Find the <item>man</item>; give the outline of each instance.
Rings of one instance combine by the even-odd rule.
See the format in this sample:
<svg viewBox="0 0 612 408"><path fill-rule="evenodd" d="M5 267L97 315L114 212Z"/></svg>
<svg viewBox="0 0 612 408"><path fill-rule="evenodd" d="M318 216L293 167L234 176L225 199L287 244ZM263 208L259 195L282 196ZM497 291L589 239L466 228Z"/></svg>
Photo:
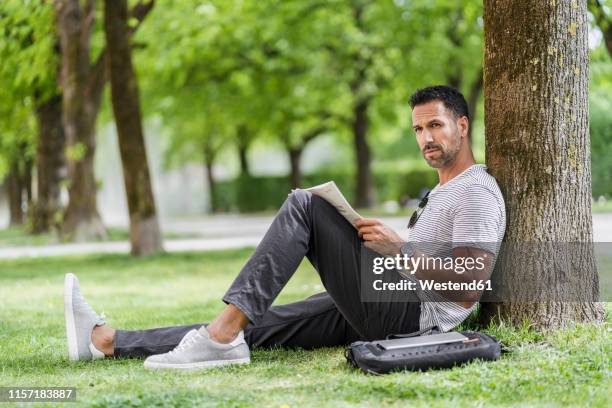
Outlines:
<svg viewBox="0 0 612 408"><path fill-rule="evenodd" d="M475 164L468 138L469 115L465 98L457 91L447 86L434 86L417 91L410 99L413 126L418 144L427 163L438 170L439 182L409 221L409 242L404 242L396 232L376 219L360 219L352 226L328 203L304 190L294 190L285 202L259 245L223 298L227 306L210 324L127 331L112 329L98 316L81 295L76 276L67 274L65 284L65 308L69 354L73 360L105 357L148 357L144 364L146 368L188 370L250 362L249 347L277 346L310 348L343 345L359 339L380 339L391 333L405 333L436 328L447 332L462 322L475 309L480 291L460 291L460 296L420 290L406 298L394 293L387 293L376 301L365 301L361 298L362 264L370 265L376 252L392 255L399 254L408 258L432 256L423 254L416 243L423 242L439 242L452 244L439 254L456 259L467 256L485 258L484 270L462 273L439 266L422 266L406 274L411 280L460 281L488 277L505 230L505 212L503 198L497 185L484 166ZM304 257L308 257L319 274L326 292L293 304L270 307Z"/></svg>

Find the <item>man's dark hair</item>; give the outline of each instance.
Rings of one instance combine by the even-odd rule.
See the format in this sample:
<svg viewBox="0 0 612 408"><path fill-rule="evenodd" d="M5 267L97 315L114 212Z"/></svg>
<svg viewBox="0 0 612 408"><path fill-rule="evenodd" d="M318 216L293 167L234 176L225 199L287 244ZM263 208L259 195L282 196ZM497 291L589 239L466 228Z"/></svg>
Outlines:
<svg viewBox="0 0 612 408"><path fill-rule="evenodd" d="M415 106L425 104L432 101L441 101L447 109L453 113L458 118L465 116L469 119L470 118L467 103L463 95L459 91L452 87L443 85L436 85L417 90L414 94L411 95L409 101L411 108L414 108Z"/></svg>

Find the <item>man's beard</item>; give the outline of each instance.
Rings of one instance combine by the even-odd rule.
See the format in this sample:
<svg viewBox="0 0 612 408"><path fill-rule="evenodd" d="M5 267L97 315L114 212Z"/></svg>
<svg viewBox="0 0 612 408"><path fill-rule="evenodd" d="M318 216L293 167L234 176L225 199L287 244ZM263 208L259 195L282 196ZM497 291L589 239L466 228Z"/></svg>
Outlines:
<svg viewBox="0 0 612 408"><path fill-rule="evenodd" d="M445 146L440 144L430 143L424 146L422 150L423 156L426 161L431 167L436 168L441 168L446 166L454 161L457 156L460 149L460 136L452 140L457 142L453 145ZM434 157L426 157L425 151L432 148L437 148L440 156Z"/></svg>

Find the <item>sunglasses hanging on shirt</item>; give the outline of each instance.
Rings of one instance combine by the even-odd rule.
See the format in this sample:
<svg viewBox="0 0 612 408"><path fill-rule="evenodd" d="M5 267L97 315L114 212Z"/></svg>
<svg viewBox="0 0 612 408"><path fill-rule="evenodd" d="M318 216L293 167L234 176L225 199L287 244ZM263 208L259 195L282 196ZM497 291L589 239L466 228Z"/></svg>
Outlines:
<svg viewBox="0 0 612 408"><path fill-rule="evenodd" d="M411 217L407 226L408 229L413 228L416 223L420 217L424 209L428 202L428 198L430 191L428 191L424 197L423 197L419 203L417 208L413 213Z"/></svg>

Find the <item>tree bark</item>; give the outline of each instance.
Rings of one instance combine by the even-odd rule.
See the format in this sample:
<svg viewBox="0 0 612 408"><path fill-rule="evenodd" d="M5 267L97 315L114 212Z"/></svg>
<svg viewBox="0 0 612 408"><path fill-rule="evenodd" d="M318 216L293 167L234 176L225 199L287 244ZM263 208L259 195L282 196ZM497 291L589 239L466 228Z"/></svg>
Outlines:
<svg viewBox="0 0 612 408"><path fill-rule="evenodd" d="M33 161L30 157L26 157L24 160L23 185L23 189L25 194L26 200L26 213L29 212L32 206L33 199L32 186L32 170L34 165Z"/></svg>
<svg viewBox="0 0 612 408"><path fill-rule="evenodd" d="M9 209L9 226L19 226L23 224L23 189L22 180L17 162L13 162L10 167L8 177L8 187Z"/></svg>
<svg viewBox="0 0 612 408"><path fill-rule="evenodd" d="M375 201L374 193L373 178L371 170L371 152L367 139L367 135L369 124L368 111L371 95L364 94L364 85L366 85L367 77L366 71L372 63L371 57L364 57L361 52L357 52L354 56L355 76L350 84L351 91L354 99L353 106L353 112L352 127L355 152L356 183L355 188L355 206L358 208L368 208L373 206ZM356 27L365 33L365 24L363 18L365 4L360 2L353 3L353 16Z"/></svg>
<svg viewBox="0 0 612 408"><path fill-rule="evenodd" d="M355 205L358 208L368 208L373 206L375 200L374 193L373 178L371 168L371 151L367 139L367 135L369 124L368 111L369 103L369 99L361 99L356 102L353 109L354 116L352 126L354 142L356 165L356 182Z"/></svg>
<svg viewBox="0 0 612 408"><path fill-rule="evenodd" d="M219 211L217 192L217 185L213 170L214 162L220 146L214 146L214 136L210 136L203 139L202 152L203 163L206 170L206 180L208 185L209 197L209 207L211 212L214 213Z"/></svg>
<svg viewBox="0 0 612 408"><path fill-rule="evenodd" d="M55 224L56 215L61 211L60 195L61 189L62 173L65 165L64 154L65 136L62 121L62 96L58 94L41 103L36 110L39 132L36 163L37 169L37 198L32 213L32 230L35 234L49 231Z"/></svg>
<svg viewBox="0 0 612 408"><path fill-rule="evenodd" d="M485 41L485 110L487 167L496 178L505 198L507 213L506 243L516 244L528 242L544 244L557 248L561 243L574 242L588 243L592 241L591 186L590 154L588 128L588 58L586 2L544 2L537 0L484 0ZM525 302L484 303L481 316L486 322L496 315L517 325L526 318L538 328L555 328L572 321L589 321L601 319L603 310L595 301L598 297L598 281L593 249L588 249L573 253L571 261L559 267L561 259L533 251L497 262L494 279L513 288L514 292L534 292L530 285L540 286L543 294L558 293L554 299L541 300L535 298Z"/></svg>
<svg viewBox="0 0 612 408"><path fill-rule="evenodd" d="M292 188L300 188L302 184L302 175L300 167L301 161L301 156L303 152L303 147L287 147L287 151L289 156L290 162L290 175L289 180Z"/></svg>
<svg viewBox="0 0 612 408"><path fill-rule="evenodd" d="M69 183L69 201L64 217L62 228L63 239L81 241L106 238L106 233L97 209L96 190L96 182L94 174L95 134L95 125L104 83L103 71L93 69L90 65L90 49L91 33L94 22L94 0L87 0L82 8L78 0L56 0L57 22L62 54L61 82L63 91L63 121L69 153L67 156Z"/></svg>
<svg viewBox="0 0 612 408"><path fill-rule="evenodd" d="M316 138L323 134L328 130L328 126L325 124L320 124L320 125L302 134L297 143L293 142L288 134L282 134L281 139L289 156L290 166L289 182L292 188L299 188L302 184L301 159L303 153L307 145ZM329 116L326 112L321 115L321 120L323 120Z"/></svg>
<svg viewBox="0 0 612 408"><path fill-rule="evenodd" d="M104 27L107 46L107 59L110 77L112 105L117 129L130 221L130 238L132 255L143 256L162 250L162 242L150 177L143 132L137 80L132 63L128 19L127 0L104 0Z"/></svg>
<svg viewBox="0 0 612 408"><path fill-rule="evenodd" d="M241 145L239 145L238 148L240 164L240 171L241 175L245 176L249 176L250 174L250 169L248 164L247 153L247 146Z"/></svg>
<svg viewBox="0 0 612 408"><path fill-rule="evenodd" d="M240 125L237 129L237 135L238 141L237 145L238 149L240 166L240 172L241 176L250 176L250 167L249 167L247 154L248 150L251 140L248 130L245 125Z"/></svg>
<svg viewBox="0 0 612 408"><path fill-rule="evenodd" d="M215 213L219 211L217 198L217 194L216 181L214 177L213 170L213 161L209 159L205 158L204 163L206 171L206 179L208 186L209 196L209 200L210 212Z"/></svg>
<svg viewBox="0 0 612 408"><path fill-rule="evenodd" d="M483 83L483 71L481 67L470 89L467 99L468 106L468 110L470 114L470 118L468 132L468 137L471 145L473 130L477 115L478 102L482 91Z"/></svg>
<svg viewBox="0 0 612 408"><path fill-rule="evenodd" d="M447 37L455 49L461 49L463 45L463 37L459 30L459 26L465 22L462 5L457 6L459 7L454 8L451 19L452 22L448 28L447 33ZM463 80L463 73L461 67L461 65L456 63L454 55L450 54L449 60L446 67L451 70L447 78L447 84L452 87L460 91Z"/></svg>

